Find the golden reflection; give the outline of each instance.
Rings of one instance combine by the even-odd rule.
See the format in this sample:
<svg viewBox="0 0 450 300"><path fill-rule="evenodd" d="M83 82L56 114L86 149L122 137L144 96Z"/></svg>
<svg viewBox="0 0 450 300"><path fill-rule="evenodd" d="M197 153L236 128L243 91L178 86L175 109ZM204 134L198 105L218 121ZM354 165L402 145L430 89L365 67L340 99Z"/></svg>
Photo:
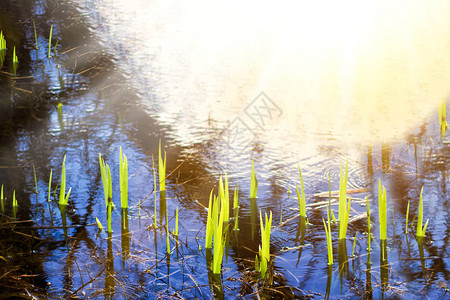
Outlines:
<svg viewBox="0 0 450 300"><path fill-rule="evenodd" d="M184 2L177 0L160 1L128 0L109 0L99 12L109 19L115 16L110 25L114 34L132 48L131 55L143 72L138 75L152 80L152 102L160 100L162 119L169 122L182 113L183 119L176 119L178 125L173 129L181 139L189 140L183 122L208 120L231 121L262 90L282 109L283 116L266 129L260 139L284 144L286 135L294 134L321 143L326 143L322 135L337 137L342 141L367 142L400 138L436 109L438 103L448 95L450 78L450 1L425 2L420 0L402 1L375 0L371 1L342 0L300 1L226 1L220 2L201 0Z"/></svg>

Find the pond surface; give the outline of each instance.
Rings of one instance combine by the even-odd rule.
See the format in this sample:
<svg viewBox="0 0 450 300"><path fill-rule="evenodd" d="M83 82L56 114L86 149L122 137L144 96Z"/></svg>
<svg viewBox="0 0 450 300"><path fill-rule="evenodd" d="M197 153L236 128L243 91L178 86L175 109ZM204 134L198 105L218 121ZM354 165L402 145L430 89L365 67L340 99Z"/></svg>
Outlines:
<svg viewBox="0 0 450 300"><path fill-rule="evenodd" d="M448 97L450 77L450 4L425 4L418 0L396 5L383 0L364 5L356 1L319 1L315 4L269 3L228 1L220 5L208 2L96 0L84 1L9 0L0 2L0 27L8 44L0 75L0 185L4 185L5 207L0 216L0 298L142 298L288 298L371 299L414 298L444 299L449 296L450 233L449 170L450 151L448 130L441 136L437 107ZM230 230L220 280L210 272L210 253L204 249L208 201L212 188L217 195L219 177L227 173L231 193L239 185L239 231ZM328 268L327 245L322 219L326 218L330 175L331 191L339 190L340 168L348 162L348 191L352 201L347 238L338 242L338 226L331 225L335 264ZM260 244L259 213L273 213L271 245L273 285L258 279L254 261ZM99 152L112 169L112 200L117 206L112 213L112 233L99 232L95 217L106 227L107 217L98 157ZM120 211L119 147L128 157L129 209ZM158 174L158 141L167 155L167 185L165 194L154 192L154 168ZM379 241L378 182L387 187L387 241ZM62 157L66 156L67 189L71 187L69 205L63 210L58 205ZM295 185L301 185L297 166L301 167L305 187L308 223L299 217ZM423 187L424 222L429 219L425 239L415 240L419 195ZM249 199L252 158L258 182L258 199ZM367 196L371 206L371 252L367 245ZM179 212L179 237L173 235L176 208ZM19 62L15 71L11 58L15 45ZM338 217L338 206L333 193L332 209ZM19 209L11 208L14 190ZM166 245L167 227L170 235L170 256ZM48 53L50 30L52 34L50 59ZM48 192L50 171L52 175L50 196ZM410 225L405 235L406 215Z"/></svg>

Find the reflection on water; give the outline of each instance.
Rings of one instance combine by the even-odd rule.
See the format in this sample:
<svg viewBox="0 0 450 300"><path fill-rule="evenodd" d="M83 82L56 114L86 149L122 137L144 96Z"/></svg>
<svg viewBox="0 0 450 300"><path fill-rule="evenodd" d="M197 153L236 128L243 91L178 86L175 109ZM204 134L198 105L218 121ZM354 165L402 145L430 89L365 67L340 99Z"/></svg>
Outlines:
<svg viewBox="0 0 450 300"><path fill-rule="evenodd" d="M241 114L246 105L263 91L282 109L283 115L262 132L257 132L257 139L272 150L279 146L290 149L307 140L310 147L314 144L329 144L334 138L349 142L376 141L401 137L432 112L437 104L448 95L450 74L449 40L450 30L448 14L450 3L444 2L429 4L417 0L405 2L379 1L361 2L349 0L341 1L292 2L258 1L214 3L202 0L185 3L181 1L100 0L94 1L101 21L107 24L105 31L99 34L117 42L113 46L117 56L132 64L124 64L124 72L133 72L139 87L150 87L147 104L150 113L155 114L160 121L171 125L174 137L185 146L205 139L206 120L213 120L221 128Z"/></svg>

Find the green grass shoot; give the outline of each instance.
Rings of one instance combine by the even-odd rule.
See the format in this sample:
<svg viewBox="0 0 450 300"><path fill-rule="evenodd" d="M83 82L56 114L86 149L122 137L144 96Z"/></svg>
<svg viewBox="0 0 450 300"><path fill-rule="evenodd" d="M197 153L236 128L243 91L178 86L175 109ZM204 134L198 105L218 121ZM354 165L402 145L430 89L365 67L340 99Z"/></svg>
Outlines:
<svg viewBox="0 0 450 300"><path fill-rule="evenodd" d="M120 181L121 201L121 208L128 208L128 166L127 159L126 155L122 153L122 147L120 147Z"/></svg>
<svg viewBox="0 0 450 300"><path fill-rule="evenodd" d="M340 175L339 201L339 239L345 239L348 226L348 223L351 205L351 200L350 196L347 202L347 190L348 168L348 161L347 159L345 174L343 174L342 164L341 166Z"/></svg>
<svg viewBox="0 0 450 300"><path fill-rule="evenodd" d="M254 169L254 160L252 160L251 180L250 189L250 198L257 198L257 194L258 182Z"/></svg>
<svg viewBox="0 0 450 300"><path fill-rule="evenodd" d="M14 45L13 52L13 64L17 64L18 62L18 58L16 54L15 46Z"/></svg>
<svg viewBox="0 0 450 300"><path fill-rule="evenodd" d="M59 41L60 40L57 40L54 47L54 51L53 49L55 56L56 54L57 48Z"/></svg>
<svg viewBox="0 0 450 300"><path fill-rule="evenodd" d="M330 206L328 206L327 211L327 222L322 218L325 230L327 243L328 260L328 264L329 266L333 265L333 250L331 233L331 229L330 210Z"/></svg>
<svg viewBox="0 0 450 300"><path fill-rule="evenodd" d="M423 199L422 195L423 191L423 186L420 193L419 203L417 223L416 236L419 237L424 237L425 235L428 224L428 218L424 226L422 226L423 220Z"/></svg>
<svg viewBox="0 0 450 300"><path fill-rule="evenodd" d="M379 215L380 235L380 240L386 240L387 238L387 203L386 192L385 187L381 185L381 180L379 180L379 189L378 193L379 205Z"/></svg>
<svg viewBox="0 0 450 300"><path fill-rule="evenodd" d="M166 153L164 150L164 159L162 158L161 143L161 139L159 142L159 165L158 163L159 171L159 177L160 191L165 191L166 170Z"/></svg>
<svg viewBox="0 0 450 300"><path fill-rule="evenodd" d="M302 177L300 166L298 166L299 173L301 182L301 195L300 193L297 184L296 185L296 191L298 199L300 217L306 217L306 201L305 194L304 185Z"/></svg>
<svg viewBox="0 0 450 300"><path fill-rule="evenodd" d="M409 215L410 205L410 201L408 201L406 214L405 229L405 234L409 233L408 232L408 223Z"/></svg>
<svg viewBox="0 0 450 300"><path fill-rule="evenodd" d="M446 129L447 129L449 125L446 120L446 103L445 98L440 105L439 104L438 111L439 118L440 130L441 138L443 139L445 136Z"/></svg>
<svg viewBox="0 0 450 300"><path fill-rule="evenodd" d="M33 20L34 35L35 39L35 48L36 50L39 49L38 46L38 42L36 28L35 21Z"/></svg>
<svg viewBox="0 0 450 300"><path fill-rule="evenodd" d="M270 241L272 221L272 212L271 210L269 218L265 212L265 225L264 227L261 211L260 212L260 218L261 244L259 248L259 252L260 260L259 264L260 272L260 276L263 280L265 278L269 263L270 263Z"/></svg>
<svg viewBox="0 0 450 300"><path fill-rule="evenodd" d="M178 236L179 234L178 228L179 212L178 207L176 208L175 221L175 229L173 233L174 236Z"/></svg>
<svg viewBox="0 0 450 300"><path fill-rule="evenodd" d="M371 231L371 217L370 206L370 202L368 197L364 198L366 199L367 215L367 240L368 246L367 251L371 252L371 240L372 236Z"/></svg>
<svg viewBox="0 0 450 300"><path fill-rule="evenodd" d="M226 228L224 231L224 219L225 215L223 205L221 207L220 216L214 220L214 234L213 232L214 240L213 255L212 270L213 274L220 274L221 270L222 261L223 261L225 241L226 239L224 235ZM218 205L216 202L216 208ZM215 209L218 211L218 208ZM214 218L214 213L213 216Z"/></svg>
<svg viewBox="0 0 450 300"><path fill-rule="evenodd" d="M18 203L15 196L15 189L13 192L13 199L12 204L13 208L18 207Z"/></svg>
<svg viewBox="0 0 450 300"><path fill-rule="evenodd" d="M52 168L50 174L49 178L48 191L48 202L50 202L51 189L52 177Z"/></svg>
<svg viewBox="0 0 450 300"><path fill-rule="evenodd" d="M3 185L2 183L1 190L0 199L1 203L0 201L1 209L1 210L3 214L5 210L4 205L4 194Z"/></svg>
<svg viewBox="0 0 450 300"><path fill-rule="evenodd" d="M329 201L327 209L327 222L322 218L325 230L327 243L328 260L328 264L329 266L333 265L333 249L332 245L331 228L331 222L330 218L331 212L331 182L330 173L328 173L329 187Z"/></svg>
<svg viewBox="0 0 450 300"><path fill-rule="evenodd" d="M157 222L157 197L156 193L157 189L156 170L155 165L155 161L153 157L152 155L153 170L154 188L153 186L154 202L154 225L156 230Z"/></svg>
<svg viewBox="0 0 450 300"><path fill-rule="evenodd" d="M105 207L108 207L110 200L111 202L112 196L112 184L110 168L108 164L107 165L99 152L99 162L100 168L103 187L105 203Z"/></svg>
<svg viewBox="0 0 450 300"><path fill-rule="evenodd" d="M102 231L104 228L99 219L95 216L96 222L100 231Z"/></svg>
<svg viewBox="0 0 450 300"><path fill-rule="evenodd" d="M112 233L112 214L113 205L112 200L111 198L108 199L107 208L107 231L108 233Z"/></svg>
<svg viewBox="0 0 450 300"><path fill-rule="evenodd" d="M213 217L215 213L214 208L215 210L216 204L216 197L217 196L213 195L213 191L212 189L210 195L209 200L208 211L206 228L205 247L207 249L211 249L212 245L212 241L214 226L214 222ZM213 199L214 197L214 201L213 203Z"/></svg>
<svg viewBox="0 0 450 300"><path fill-rule="evenodd" d="M357 236L357 232L355 232L354 241L353 239L352 253L351 257L355 257L354 253L355 251L356 242Z"/></svg>
<svg viewBox="0 0 450 300"><path fill-rule="evenodd" d="M51 56L50 52L51 54L52 35L53 25L51 25L51 27L49 37L48 52L48 58L49 60Z"/></svg>
<svg viewBox="0 0 450 300"><path fill-rule="evenodd" d="M171 253L170 244L169 229L168 225L166 223L166 253L169 254Z"/></svg>
<svg viewBox="0 0 450 300"><path fill-rule="evenodd" d="M34 175L35 187L36 194L38 194L37 181L36 172L34 162L33 165L33 171Z"/></svg>
<svg viewBox="0 0 450 300"><path fill-rule="evenodd" d="M238 197L239 192L239 188L240 187L236 186L234 192L233 210L234 214L234 230L239 230L239 195Z"/></svg>
<svg viewBox="0 0 450 300"><path fill-rule="evenodd" d="M229 219L229 192L227 175L225 172L225 179L223 182L223 178L224 177L220 176L219 183L219 201L224 214L224 222L228 223Z"/></svg>
<svg viewBox="0 0 450 300"><path fill-rule="evenodd" d="M0 33L0 50L6 50L6 41L4 37L2 30Z"/></svg>
<svg viewBox="0 0 450 300"><path fill-rule="evenodd" d="M66 174L65 165L66 155L64 155L62 166L61 176L60 191L59 201L59 205L67 205L70 194L71 189L69 189L69 191L66 196L66 193L65 195L66 183Z"/></svg>

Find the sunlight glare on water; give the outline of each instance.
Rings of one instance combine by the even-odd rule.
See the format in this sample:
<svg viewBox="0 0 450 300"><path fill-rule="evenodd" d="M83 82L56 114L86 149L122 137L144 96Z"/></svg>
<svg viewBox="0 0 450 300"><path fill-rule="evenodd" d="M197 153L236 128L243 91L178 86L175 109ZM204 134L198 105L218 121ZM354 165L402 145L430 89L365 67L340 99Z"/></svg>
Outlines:
<svg viewBox="0 0 450 300"><path fill-rule="evenodd" d="M321 136L332 136L347 142L368 142L393 139L403 136L436 110L436 104L448 95L450 78L450 2L396 1L206 1L189 1L99 0L100 11L110 23L110 35L129 50L140 86L151 88L150 112L157 105L159 119L179 127L210 119L222 122L230 121L241 113L248 103L263 91L284 111L281 118L274 120L259 138L262 142L286 143L280 132L317 143L326 143ZM184 131L177 133L180 140L189 139Z"/></svg>

